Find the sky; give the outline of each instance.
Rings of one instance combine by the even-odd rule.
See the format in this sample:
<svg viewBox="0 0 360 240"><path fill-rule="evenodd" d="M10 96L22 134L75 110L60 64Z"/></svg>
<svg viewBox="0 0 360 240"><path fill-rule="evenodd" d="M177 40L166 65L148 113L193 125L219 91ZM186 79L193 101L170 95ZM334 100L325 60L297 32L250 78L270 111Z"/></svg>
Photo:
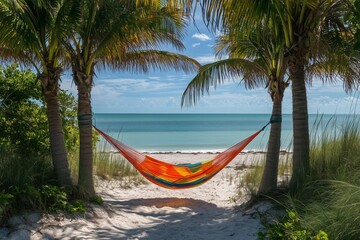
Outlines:
<svg viewBox="0 0 360 240"><path fill-rule="evenodd" d="M197 73L186 74L182 72L169 71L165 72L153 71L146 74L133 74L122 71L110 71L104 70L96 73L95 84L92 90L92 105L94 113L271 113L272 107L272 102L267 90L262 87L254 90L247 90L237 81L231 81L219 86L215 91L212 87L209 95L204 95L195 106L181 108L181 96L187 85ZM345 93L341 82L334 84L324 84L314 78L312 85L307 86L308 105L309 113L318 114L338 114L360 112L354 107L358 98L357 92L350 95ZM216 36L208 31L202 21L200 14L195 17L196 26L191 22L186 30L186 36L183 41L186 49L180 53L193 58L202 64L210 63L216 60L214 48ZM72 77L69 73L62 76L62 88L77 96L76 88L71 79ZM292 113L291 92L291 86L286 89L283 104L283 113ZM169 50L176 52L173 48Z"/></svg>

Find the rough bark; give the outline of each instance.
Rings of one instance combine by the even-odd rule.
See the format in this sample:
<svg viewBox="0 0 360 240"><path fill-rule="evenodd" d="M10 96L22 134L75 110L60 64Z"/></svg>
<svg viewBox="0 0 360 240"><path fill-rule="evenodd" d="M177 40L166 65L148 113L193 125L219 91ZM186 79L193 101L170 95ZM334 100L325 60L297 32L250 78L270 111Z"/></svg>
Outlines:
<svg viewBox="0 0 360 240"><path fill-rule="evenodd" d="M305 62L301 56L299 57L295 56L290 58L289 65L290 78L292 81L292 91L293 113L293 136L294 140L293 151L293 173L291 181L291 188L295 190L301 186L309 165L309 137L308 116L307 97L306 93L305 74Z"/></svg>
<svg viewBox="0 0 360 240"><path fill-rule="evenodd" d="M52 160L57 180L58 185L64 187L68 189L72 189L72 183L67 154L63 130L59 104L57 98L58 91L59 85L59 81L61 70L60 68L49 68L49 73L38 76L41 82L43 95L44 95L47 110L46 111L48 120L50 137L50 143L52 156Z"/></svg>
<svg viewBox="0 0 360 240"><path fill-rule="evenodd" d="M258 195L266 195L272 192L277 189L277 182L278 170L279 156L281 140L281 131L282 97L277 97L273 99L272 120L275 121L271 125L269 140L265 166L261 182L258 191Z"/></svg>
<svg viewBox="0 0 360 240"><path fill-rule="evenodd" d="M80 193L83 197L88 198L95 196L94 182L93 179L93 152L92 129L92 120L91 97L92 79L92 75L88 76L79 71L75 73L75 74L78 91L78 120L80 136L79 168L78 188Z"/></svg>

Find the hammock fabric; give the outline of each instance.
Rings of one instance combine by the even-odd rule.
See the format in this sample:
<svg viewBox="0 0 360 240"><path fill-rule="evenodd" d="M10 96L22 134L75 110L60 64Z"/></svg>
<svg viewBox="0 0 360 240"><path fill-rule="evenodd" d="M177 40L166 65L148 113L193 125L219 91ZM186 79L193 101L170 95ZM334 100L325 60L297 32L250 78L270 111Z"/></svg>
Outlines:
<svg viewBox="0 0 360 240"><path fill-rule="evenodd" d="M200 185L211 179L214 176L228 164L267 126L266 126L249 137L217 155L212 159L206 161L193 164L172 164L164 162L143 154L106 134L94 126L95 129L127 159L146 179L155 184L162 187L172 189L183 189L195 187Z"/></svg>

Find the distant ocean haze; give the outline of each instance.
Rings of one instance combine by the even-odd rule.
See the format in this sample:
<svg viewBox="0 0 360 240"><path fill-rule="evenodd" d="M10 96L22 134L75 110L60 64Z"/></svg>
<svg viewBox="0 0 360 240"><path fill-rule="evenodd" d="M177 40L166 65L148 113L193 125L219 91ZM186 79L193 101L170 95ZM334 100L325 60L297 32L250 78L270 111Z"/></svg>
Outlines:
<svg viewBox="0 0 360 240"><path fill-rule="evenodd" d="M192 153L219 152L224 150L253 134L269 122L271 114L125 114L111 113L109 114L94 114L94 123L98 128L119 140L132 147L143 152L157 153L158 152L171 152ZM292 116L289 114L283 114L282 129L281 149L291 151L292 133ZM269 135L270 125L265 130L246 147L244 151L266 151ZM341 128L341 123L353 115L318 115L314 114L309 116L309 126L312 127L316 121L322 120L324 127L330 119L336 118L337 127Z"/></svg>

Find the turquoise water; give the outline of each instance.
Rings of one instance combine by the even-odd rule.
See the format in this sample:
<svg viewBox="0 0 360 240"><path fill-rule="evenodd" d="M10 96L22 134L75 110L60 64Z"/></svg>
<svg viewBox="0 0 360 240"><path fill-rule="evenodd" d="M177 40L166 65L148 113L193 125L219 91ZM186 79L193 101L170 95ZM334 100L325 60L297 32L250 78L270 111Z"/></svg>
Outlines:
<svg viewBox="0 0 360 240"><path fill-rule="evenodd" d="M251 135L264 126L270 120L270 115L266 114L94 114L94 124L100 129L123 142L141 151L152 152L217 152L225 149ZM288 114L283 115L281 148L284 150L291 150L292 134L292 116ZM269 125L254 141L247 146L245 150L250 151L266 150L270 127ZM333 115L309 115L309 125L311 128L315 121L321 118L323 122L327 122L335 116ZM336 115L338 128L344 120L349 118L350 115Z"/></svg>

